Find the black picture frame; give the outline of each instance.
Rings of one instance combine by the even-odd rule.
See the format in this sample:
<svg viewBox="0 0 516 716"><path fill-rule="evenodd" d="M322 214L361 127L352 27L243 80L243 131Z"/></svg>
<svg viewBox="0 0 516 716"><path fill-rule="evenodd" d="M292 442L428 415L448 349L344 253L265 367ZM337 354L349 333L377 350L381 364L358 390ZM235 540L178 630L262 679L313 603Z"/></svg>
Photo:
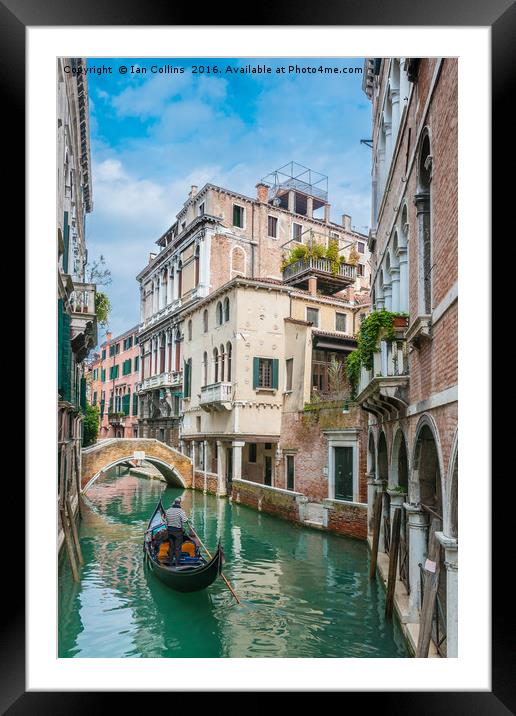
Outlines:
<svg viewBox="0 0 516 716"><path fill-rule="evenodd" d="M290 1L275 5L268 3L252 5L253 25L354 26L489 26L492 34L492 177L502 176L505 165L513 166L514 147L509 131L507 110L508 96L516 85L514 79L516 64L516 5L513 0L485 0L481 2L438 0L430 2L402 0L383 0L328 2L324 5ZM17 147L17 154L9 169L9 211L19 217L24 216L24 162L19 149L25 145L25 31L27 26L196 25L196 10L187 4L180 5L160 0L150 3L127 0L123 3L112 0L91 0L81 3L71 3L64 0L3 0L0 4L0 44L4 131L10 145ZM516 672L513 646L514 598L508 582L502 583L510 571L504 558L508 538L503 533L510 523L509 502L496 504L496 517L492 515L493 532L492 657L492 692L370 692L357 694L362 705L365 696L376 701L382 713L411 714L485 714L496 716L515 712L514 676ZM80 714L102 709L100 702L113 703L120 695L103 692L25 692L25 608L21 597L25 566L17 536L17 559L12 555L7 576L8 607L2 608L2 626L0 684L0 709L3 714ZM493 236L509 237L507 206L508 193L500 188L492 194L492 216L496 221ZM233 10L232 1L224 3L222 13L220 4L207 5L202 10L203 25L233 25L226 19L245 17ZM502 427L493 435L492 454L503 451L503 438L508 436L508 429ZM22 485L17 482L11 503L20 503ZM493 333L503 320L493 312ZM16 246L18 266L23 246ZM131 694L132 706L139 696ZM349 708L349 692L344 703Z"/></svg>

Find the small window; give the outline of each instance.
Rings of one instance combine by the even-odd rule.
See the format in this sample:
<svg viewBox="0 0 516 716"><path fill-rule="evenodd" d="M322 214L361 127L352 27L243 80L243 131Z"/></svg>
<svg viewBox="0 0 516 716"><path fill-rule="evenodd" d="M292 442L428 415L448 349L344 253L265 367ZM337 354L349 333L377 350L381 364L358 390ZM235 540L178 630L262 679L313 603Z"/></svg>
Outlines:
<svg viewBox="0 0 516 716"><path fill-rule="evenodd" d="M191 341L192 339L192 322L190 319L188 322L188 340Z"/></svg>
<svg viewBox="0 0 516 716"><path fill-rule="evenodd" d="M249 460L248 458L249 463L256 463L257 461L257 444L255 443L249 443Z"/></svg>
<svg viewBox="0 0 516 716"><path fill-rule="evenodd" d="M104 348L102 351L102 360L105 360L106 356L106 351Z"/></svg>
<svg viewBox="0 0 516 716"><path fill-rule="evenodd" d="M182 222L181 227L181 231L184 231L186 227L186 222Z"/></svg>
<svg viewBox="0 0 516 716"><path fill-rule="evenodd" d="M311 323L316 327L318 327L319 323L319 310L315 308L307 308L307 316L306 320Z"/></svg>
<svg viewBox="0 0 516 716"><path fill-rule="evenodd" d="M294 455L286 455L286 489L294 491L295 487L295 470Z"/></svg>
<svg viewBox="0 0 516 716"><path fill-rule="evenodd" d="M259 377L258 386L261 388L272 388L272 359L259 359Z"/></svg>
<svg viewBox="0 0 516 716"><path fill-rule="evenodd" d="M293 363L293 359L291 358L286 360L286 386L285 390L287 391L291 391L292 389L292 385Z"/></svg>
<svg viewBox="0 0 516 716"><path fill-rule="evenodd" d="M203 202L199 205L198 210L198 212L199 216L203 216L205 212L205 203Z"/></svg>
<svg viewBox="0 0 516 716"><path fill-rule="evenodd" d="M357 246L358 252L363 254L365 251L365 244L362 242L357 242Z"/></svg>
<svg viewBox="0 0 516 716"><path fill-rule="evenodd" d="M222 325L223 321L223 313L222 304L220 301L217 303L216 310L216 321L217 325Z"/></svg>
<svg viewBox="0 0 516 716"><path fill-rule="evenodd" d="M205 309L203 315L203 329L204 333L208 332L208 311L209 310Z"/></svg>
<svg viewBox="0 0 516 716"><path fill-rule="evenodd" d="M240 228L244 228L244 208L240 206L235 204L233 207L233 226Z"/></svg>
<svg viewBox="0 0 516 716"><path fill-rule="evenodd" d="M229 299L227 296L224 300L224 320L225 322L229 321L230 315L230 310Z"/></svg>
<svg viewBox="0 0 516 716"><path fill-rule="evenodd" d="M341 332L346 332L346 321L347 317L346 314L338 313L336 313L336 319L335 330Z"/></svg>
<svg viewBox="0 0 516 716"><path fill-rule="evenodd" d="M201 418L200 416L196 416L196 427L198 434L201 430Z"/></svg>
<svg viewBox="0 0 516 716"><path fill-rule="evenodd" d="M272 443L265 443L264 448L266 450L270 451L272 448Z"/></svg>
<svg viewBox="0 0 516 716"><path fill-rule="evenodd" d="M364 276L364 265L359 263L357 265L357 275L360 277Z"/></svg>
<svg viewBox="0 0 516 716"><path fill-rule="evenodd" d="M292 228L292 239L298 242L301 242L302 231L303 229L302 225L295 223L293 223Z"/></svg>
<svg viewBox="0 0 516 716"><path fill-rule="evenodd" d="M278 220L277 218L272 216L268 216L268 236L273 238L277 238L277 234Z"/></svg>
<svg viewBox="0 0 516 716"><path fill-rule="evenodd" d="M120 353L120 343L117 343L116 346L116 351L115 351L117 355Z"/></svg>

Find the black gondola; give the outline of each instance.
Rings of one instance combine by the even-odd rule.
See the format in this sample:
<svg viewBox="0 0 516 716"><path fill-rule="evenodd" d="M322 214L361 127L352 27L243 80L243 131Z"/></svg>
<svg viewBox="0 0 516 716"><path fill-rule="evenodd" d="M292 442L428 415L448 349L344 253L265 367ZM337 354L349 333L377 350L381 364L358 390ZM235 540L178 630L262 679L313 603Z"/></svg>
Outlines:
<svg viewBox="0 0 516 716"><path fill-rule="evenodd" d="M191 592L201 590L211 585L222 571L223 552L220 542L213 557L208 561L202 556L192 541L186 538L183 547L190 548L182 552L181 562L180 566L168 566L168 560L160 559L159 550L155 548L157 544L163 545L168 543L165 511L160 499L147 527L144 540L144 549L145 559L152 572L162 581L174 590L182 592Z"/></svg>

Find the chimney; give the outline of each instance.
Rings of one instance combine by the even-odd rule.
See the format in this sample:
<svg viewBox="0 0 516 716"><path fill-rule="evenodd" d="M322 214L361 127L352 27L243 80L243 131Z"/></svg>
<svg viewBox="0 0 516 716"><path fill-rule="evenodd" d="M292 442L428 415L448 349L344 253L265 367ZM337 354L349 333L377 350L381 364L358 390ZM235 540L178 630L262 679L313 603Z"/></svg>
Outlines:
<svg viewBox="0 0 516 716"><path fill-rule="evenodd" d="M317 296L317 278L312 276L308 278L308 289L309 293L313 296Z"/></svg>
<svg viewBox="0 0 516 716"><path fill-rule="evenodd" d="M342 224L345 229L345 230L349 231L353 230L351 228L351 216L346 214L342 214Z"/></svg>
<svg viewBox="0 0 516 716"><path fill-rule="evenodd" d="M192 198L196 195L198 188L196 185L191 185L191 190L188 196L190 197L188 198Z"/></svg>
<svg viewBox="0 0 516 716"><path fill-rule="evenodd" d="M112 333L111 331L107 331L106 334L106 338L107 342L110 342L112 338Z"/></svg>
<svg viewBox="0 0 516 716"><path fill-rule="evenodd" d="M268 203L268 198L269 186L261 182L260 182L256 184L257 194L257 198L259 202L264 203Z"/></svg>

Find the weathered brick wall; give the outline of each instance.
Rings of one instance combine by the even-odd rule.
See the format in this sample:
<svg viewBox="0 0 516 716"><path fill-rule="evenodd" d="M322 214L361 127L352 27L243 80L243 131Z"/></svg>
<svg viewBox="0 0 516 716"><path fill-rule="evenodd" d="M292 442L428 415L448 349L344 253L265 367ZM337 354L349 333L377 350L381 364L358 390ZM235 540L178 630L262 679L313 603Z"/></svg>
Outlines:
<svg viewBox="0 0 516 716"><path fill-rule="evenodd" d="M367 539L367 505L347 504L328 500L323 503L328 508L328 516L327 529L341 534L359 539Z"/></svg>
<svg viewBox="0 0 516 716"><path fill-rule="evenodd" d="M274 488L253 483L241 480L234 480L232 487L232 500L237 503L244 504L264 512L281 517L286 520L299 522L299 505L296 499L300 494L292 492L287 492Z"/></svg>
<svg viewBox="0 0 516 716"><path fill-rule="evenodd" d="M204 479L204 472L199 470L195 470L194 475L194 480L192 485L193 489L204 491L205 482ZM206 492L212 494L216 494L217 490L217 475L207 473L206 478Z"/></svg>
<svg viewBox="0 0 516 716"><path fill-rule="evenodd" d="M323 469L328 467L328 442L323 430L359 429L358 447L359 461L358 469L359 497L360 501L367 502L367 485L365 476L367 464L367 414L358 407L351 406L348 413L342 413L342 403L337 406L319 407L314 410L302 412L284 413L282 421L282 432L280 447L283 451L295 450L295 489L308 497L310 501L320 502L328 497L328 476L323 474ZM277 467L276 478L276 487L286 487L285 465L283 460Z"/></svg>
<svg viewBox="0 0 516 716"><path fill-rule="evenodd" d="M132 459L135 451L144 451L147 458L156 458L166 463L176 470L181 477L187 488L192 486L192 464L190 459L176 450L158 441L143 439L120 439L111 441L105 444L101 443L82 451L81 487L83 488L95 475L107 466L121 459Z"/></svg>

